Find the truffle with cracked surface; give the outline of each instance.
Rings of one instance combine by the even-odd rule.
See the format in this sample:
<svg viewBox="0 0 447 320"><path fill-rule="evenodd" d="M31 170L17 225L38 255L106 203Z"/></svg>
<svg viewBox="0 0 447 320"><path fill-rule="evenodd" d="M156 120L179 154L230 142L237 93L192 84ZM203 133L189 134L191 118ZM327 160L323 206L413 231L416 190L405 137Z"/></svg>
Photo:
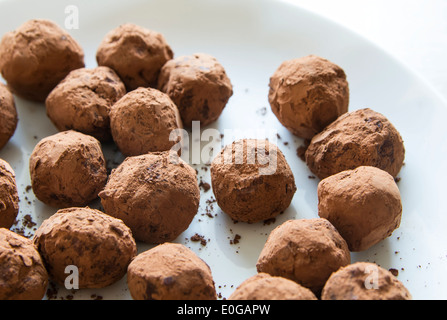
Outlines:
<svg viewBox="0 0 447 320"><path fill-rule="evenodd" d="M16 182L15 173L9 163L2 159L0 159L0 228L5 228L9 229L14 223L19 211L19 199L17 186Z"/></svg>
<svg viewBox="0 0 447 320"><path fill-rule="evenodd" d="M230 300L317 300L317 298L313 292L309 289L304 287L293 281L282 277L272 276L266 273L259 273L243 281L228 298Z"/></svg>
<svg viewBox="0 0 447 320"><path fill-rule="evenodd" d="M24 98L35 101L44 102L46 98L53 88L73 70L84 67L84 52L80 45L65 31L52 21L41 19L34 19L26 22L15 30L7 33L3 37L0 43L0 72L13 92L14 93Z"/></svg>
<svg viewBox="0 0 447 320"><path fill-rule="evenodd" d="M322 218L316 218L310 219L289 220L274 229L270 234L261 252L256 265L258 272L264 272L274 276L280 276L292 280L309 289L318 296L326 281L332 273L341 267L349 264L351 260L349 250L346 242L331 223L327 220Z"/></svg>
<svg viewBox="0 0 447 320"><path fill-rule="evenodd" d="M154 152L143 155L126 158L117 168L113 170L105 187L100 193L101 202L106 213L123 220L131 229L136 239L145 243L157 244L174 240L184 231L188 228L198 210L200 199L200 192L195 170L185 162L173 151Z"/></svg>
<svg viewBox="0 0 447 320"><path fill-rule="evenodd" d="M142 253L135 257L128 267L127 282L132 298L136 300L216 300L217 297L211 270L208 265L193 252L182 244L168 243L164 243Z"/></svg>
<svg viewBox="0 0 447 320"><path fill-rule="evenodd" d="M98 197L98 193L104 188L107 180L107 171L105 159L102 151L100 142L96 138L72 130L68 130L42 139L35 147L30 157L29 164L32 187L34 193L39 200L48 205L55 207L85 206Z"/></svg>
<svg viewBox="0 0 447 320"><path fill-rule="evenodd" d="M180 142L180 135L174 134L171 138L171 133L183 128L178 108L166 94L156 89L150 88L139 88L128 93L115 103L110 112L110 118L111 130L113 139L122 153L127 156L136 156L150 152L165 151L169 150L175 145Z"/></svg>
<svg viewBox="0 0 447 320"><path fill-rule="evenodd" d="M156 87L160 70L166 62L173 58L173 51L162 34L152 30L130 23L126 23L121 25L107 33L97 49L96 57L98 65L103 66L107 66L115 70L125 84L128 92L141 87Z"/></svg>
<svg viewBox="0 0 447 320"><path fill-rule="evenodd" d="M166 63L161 70L158 82L158 88L169 95L179 109L184 126L188 128L192 127L192 121L200 121L200 126L205 126L217 120L223 111L233 93L233 89L232 84L222 64L214 57L208 54L202 53L197 53L192 55L178 57L171 60Z"/></svg>
<svg viewBox="0 0 447 320"><path fill-rule="evenodd" d="M212 188L218 204L220 208L234 220L251 223L257 222L273 218L288 208L296 191L294 176L284 156L278 147L267 140L241 139L223 148L213 161L211 167Z"/></svg>
<svg viewBox="0 0 447 320"><path fill-rule="evenodd" d="M14 97L8 88L8 87L1 83L0 84L0 150L6 145L14 134L16 130L18 121L18 116Z"/></svg>
<svg viewBox="0 0 447 320"><path fill-rule="evenodd" d="M352 170L347 170L323 179L318 186L318 213L320 217L328 219L346 241L351 251L364 251L391 235L393 231L399 227L402 214L402 203L399 189L393 177L385 171L374 167L362 166Z"/></svg>
<svg viewBox="0 0 447 320"><path fill-rule="evenodd" d="M44 221L35 233L33 240L44 261L51 279L63 286L68 275L66 268L73 266L77 268L78 284L80 289L85 288L102 288L110 285L121 279L126 273L129 264L137 251L136 244L130 229L119 219L114 218L97 210L86 207L78 208L73 207L60 210ZM69 269L72 273L74 270Z"/></svg>
<svg viewBox="0 0 447 320"><path fill-rule="evenodd" d="M322 131L313 137L306 151L305 156L306 162L310 170L321 179L345 170L354 169L360 166L374 166L386 171L395 178L399 172L403 164L405 156L405 148L401 135L390 121L383 115L369 108L365 108L350 112L341 116Z"/></svg>
<svg viewBox="0 0 447 320"><path fill-rule="evenodd" d="M270 78L268 98L272 111L284 126L295 135L306 139L310 139L343 114L348 111L349 103L349 87L344 70L333 62L318 56L311 55L300 58L284 61Z"/></svg>
<svg viewBox="0 0 447 320"><path fill-rule="evenodd" d="M367 262L357 262L341 268L332 274L326 283L322 291L321 299L324 300L412 300L411 294L405 286L389 271L373 263Z"/></svg>
<svg viewBox="0 0 447 320"><path fill-rule="evenodd" d="M4 228L0 228L0 300L40 300L44 298L48 283L48 274L38 251L31 240Z"/></svg>
<svg viewBox="0 0 447 320"><path fill-rule="evenodd" d="M46 110L48 116L59 131L74 130L93 136L101 141L108 141L112 138L110 130L110 120L109 113L114 103L127 93L124 85L121 80L113 70L107 67L102 66L91 69L81 68L70 72L51 92L46 100Z"/></svg>

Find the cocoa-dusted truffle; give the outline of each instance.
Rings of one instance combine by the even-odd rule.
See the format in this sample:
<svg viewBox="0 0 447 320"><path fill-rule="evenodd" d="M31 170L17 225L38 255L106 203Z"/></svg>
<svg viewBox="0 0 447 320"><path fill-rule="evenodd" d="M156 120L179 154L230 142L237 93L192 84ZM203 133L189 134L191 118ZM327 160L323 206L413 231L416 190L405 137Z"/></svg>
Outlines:
<svg viewBox="0 0 447 320"><path fill-rule="evenodd" d="M239 285L233 293L229 296L228 300L317 300L316 296L310 289L306 288L291 280L281 277L272 276L266 273L258 273L258 274L249 278Z"/></svg>
<svg viewBox="0 0 447 320"><path fill-rule="evenodd" d="M322 291L321 299L324 300L411 300L412 296L405 286L389 271L373 263L367 262L358 262L341 268L332 274L326 283Z"/></svg>
<svg viewBox="0 0 447 320"><path fill-rule="evenodd" d="M107 180L107 173L106 164L99 141L92 137L75 131L69 130L42 139L36 146L31 154L29 163L32 186L34 193L39 200L50 206L59 207L82 206L86 205L98 197L98 193L103 189Z"/></svg>
<svg viewBox="0 0 447 320"><path fill-rule="evenodd" d="M167 62L161 70L158 83L158 88L162 91L167 93L178 107L185 127L192 127L192 121L200 121L201 126L205 126L218 119L233 93L232 85L223 66L218 62L216 58L208 54L199 53L192 55L179 57Z"/></svg>
<svg viewBox="0 0 447 320"><path fill-rule="evenodd" d="M346 241L351 251L362 251L367 249L391 235L394 230L399 227L402 213L402 206L400 192L393 177L388 173L375 167L362 166L352 170L347 170L331 176L321 181L318 186L318 209L320 217L328 219L335 227Z"/></svg>
<svg viewBox="0 0 447 320"><path fill-rule="evenodd" d="M345 170L354 169L360 166L374 166L386 171L394 177L398 174L404 162L405 152L403 141L399 133L390 121L381 114L368 108L364 108L344 114L318 134L313 137L306 151L305 156L306 162L310 170L321 179Z"/></svg>
<svg viewBox="0 0 447 320"><path fill-rule="evenodd" d="M121 80L113 70L107 67L97 67L92 69L82 68L70 72L68 76L53 89L46 100L46 108L47 114L59 131L74 130L93 136L101 141L107 141L111 139L109 112L113 104L126 94L126 90L124 85Z"/></svg>
<svg viewBox="0 0 447 320"><path fill-rule="evenodd" d="M105 214L97 210L86 207L84 208L73 208L61 209L43 222L34 235L33 242L37 247L46 265L50 278L60 285L64 285L68 275L66 267L76 267L77 269L69 269L74 276L76 271L79 288L101 288L112 284L119 280L125 275L128 266L137 251L136 244L130 229L120 220Z"/></svg>
<svg viewBox="0 0 447 320"><path fill-rule="evenodd" d="M157 32L131 23L126 23L110 31L104 38L98 48L96 55L98 65L107 66L115 70L125 84L128 91L131 91L140 87L156 87L159 73L162 66L169 60L173 58L173 52L163 35Z"/></svg>
<svg viewBox="0 0 447 320"><path fill-rule="evenodd" d="M27 99L44 102L47 96L54 87L72 70L84 67L84 55L83 50L79 45L71 36L52 21L35 19L26 22L14 31L5 34L0 43L0 72L14 93Z"/></svg>
<svg viewBox="0 0 447 320"><path fill-rule="evenodd" d="M296 190L294 176L285 158L276 145L266 140L242 139L227 145L213 161L211 167L212 188L219 207L234 220L252 223L273 218L288 208Z"/></svg>
<svg viewBox="0 0 447 320"><path fill-rule="evenodd" d="M1 159L0 160L0 228L5 228L9 229L14 223L19 211L19 200L17 187L16 182L15 173L9 163Z"/></svg>
<svg viewBox="0 0 447 320"><path fill-rule="evenodd" d="M0 300L40 300L44 297L48 283L48 274L38 251L31 240L17 234L5 228L0 228Z"/></svg>
<svg viewBox="0 0 447 320"><path fill-rule="evenodd" d="M0 83L0 150L6 145L11 138L15 132L17 125L18 121L18 117L16 108L14 98L12 94L9 90L4 84Z"/></svg>
<svg viewBox="0 0 447 320"><path fill-rule="evenodd" d="M128 156L134 156L156 151L165 151L171 149L179 140L178 135L174 135L170 140L170 135L173 130L182 129L182 122L177 107L167 95L156 89L148 88L139 88L128 93L117 102L113 107L110 113L112 137L122 153Z"/></svg>
<svg viewBox="0 0 447 320"><path fill-rule="evenodd" d="M122 164L112 171L106 186L99 195L105 212L124 221L131 229L136 239L143 242L155 244L174 240L184 231L186 230L197 212L200 200L200 192L195 170L187 164L173 151L148 153L144 155L126 158Z"/></svg>
<svg viewBox="0 0 447 320"><path fill-rule="evenodd" d="M193 252L182 244L170 243L164 243L140 254L131 262L128 268L127 280L130 293L133 299L138 300L216 300L217 296L211 271L208 265Z"/></svg>
<svg viewBox="0 0 447 320"><path fill-rule="evenodd" d="M335 228L328 220L321 218L309 219L289 220L274 229L270 234L261 252L256 265L258 272L264 272L276 276L284 277L294 281L303 286L308 288L318 295L331 273L350 263L350 253L346 242L340 235Z"/></svg>
<svg viewBox="0 0 447 320"><path fill-rule="evenodd" d="M349 87L345 73L342 68L326 59L313 55L284 61L274 73L270 79L269 101L273 112L281 123L294 134L305 139L310 139L348 110L349 102Z"/></svg>

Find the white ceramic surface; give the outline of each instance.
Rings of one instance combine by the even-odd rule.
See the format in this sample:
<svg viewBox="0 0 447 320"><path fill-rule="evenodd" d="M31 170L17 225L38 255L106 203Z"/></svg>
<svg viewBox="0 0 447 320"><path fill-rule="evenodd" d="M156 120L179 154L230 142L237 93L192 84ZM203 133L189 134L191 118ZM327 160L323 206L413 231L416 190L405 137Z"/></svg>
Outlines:
<svg viewBox="0 0 447 320"><path fill-rule="evenodd" d="M384 114L397 128L405 140L406 158L398 185L401 191L404 209L401 225L390 237L365 252L352 254L352 261L373 261L387 269L398 269L398 277L411 292L415 299L447 299L447 236L445 230L447 226L446 209L441 205L447 190L442 178L447 176L445 120L447 116L447 104L434 90L412 72L373 44L361 38L357 34L321 17L292 5L276 1L259 0L185 1L178 0L78 1L24 1L10 0L0 3L0 34L13 30L28 19L39 18L51 19L64 27L67 16L65 10L68 5L75 5L79 10L79 29L68 30L84 48L87 68L96 66L95 53L98 45L107 32L122 23L131 22L163 33L177 56L199 52L211 53L223 64L234 86L234 94L219 120L209 128L218 128L223 134L225 129L263 129L271 139L280 136L276 141L293 170L298 188L291 206L271 224L259 223L255 224L233 223L214 203L211 217L205 214L212 191L202 192L201 207L192 224L176 241L189 247L211 266L218 294L224 299L244 280L256 272L256 261L270 231L285 220L317 217L317 179L309 179L311 174L303 161L296 156L296 149L304 142L289 133L272 114L267 99L269 78L282 61L310 54L320 55L340 65L347 74L351 93L350 110L368 107ZM56 211L36 200L32 192L25 187L30 185L28 158L39 139L57 132L46 116L44 105L16 98L20 126L7 146L0 151L0 157L8 161L16 171L21 203L18 229L22 226L23 217L29 214L38 225ZM75 299L90 299L93 293L107 299L130 299L125 277L109 288L71 292L61 288L57 291L60 299L72 294ZM116 166L123 158L112 146L103 146L110 164ZM199 179L210 183L209 171L204 164L196 164ZM197 232L208 241L205 247L188 239ZM230 141L232 137L225 135L223 142L215 141L215 147L219 148ZM237 234L242 237L237 244L229 243ZM139 252L148 249L148 245L139 244ZM33 234L33 228L26 228L26 234Z"/></svg>

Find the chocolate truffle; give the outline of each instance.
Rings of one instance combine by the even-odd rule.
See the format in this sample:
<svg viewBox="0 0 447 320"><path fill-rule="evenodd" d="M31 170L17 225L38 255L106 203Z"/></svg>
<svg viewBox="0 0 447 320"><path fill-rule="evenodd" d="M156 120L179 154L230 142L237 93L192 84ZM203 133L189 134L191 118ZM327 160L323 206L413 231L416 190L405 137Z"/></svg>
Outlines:
<svg viewBox="0 0 447 320"><path fill-rule="evenodd" d="M158 76L163 65L169 60L173 58L173 53L162 34L130 23L126 23L110 31L102 41L97 50L96 57L98 65L103 66L107 66L115 70L125 84L128 91L132 91L140 87L156 87Z"/></svg>
<svg viewBox="0 0 447 320"><path fill-rule="evenodd" d="M124 221L132 230L133 234L137 240L148 243L156 244L174 240L184 231L188 228L198 209L200 198L200 192L195 170L187 164L173 151L148 153L144 155L126 158L120 166L112 171L106 186L99 195L105 212Z"/></svg>
<svg viewBox="0 0 447 320"><path fill-rule="evenodd" d="M211 168L212 187L219 207L235 221L239 221L253 223L273 218L288 208L296 191L294 176L284 156L277 146L267 140L243 139L236 141L222 149L219 155L212 161Z"/></svg>
<svg viewBox="0 0 447 320"><path fill-rule="evenodd" d="M192 121L200 121L201 126L205 126L218 119L233 93L232 85L223 66L218 62L216 58L208 54L198 53L190 56L182 56L169 61L165 64L161 70L158 82L158 88L169 95L179 109L184 125L189 128L192 126Z"/></svg>
<svg viewBox="0 0 447 320"><path fill-rule="evenodd" d="M177 107L167 95L156 89L150 88L139 88L128 93L115 104L110 112L111 130L113 138L122 153L127 156L136 156L150 152L161 151L167 151L180 141L177 134L170 140L170 135L173 130L182 129L182 122Z"/></svg>
<svg viewBox="0 0 447 320"><path fill-rule="evenodd" d="M350 251L362 251L367 249L391 235L394 230L399 227L402 213L402 206L400 192L393 177L386 172L375 167L362 166L352 170L347 170L323 179L318 186L318 209L320 217L328 219L335 227L346 241Z"/></svg>
<svg viewBox="0 0 447 320"><path fill-rule="evenodd" d="M112 284L121 279L127 271L127 267L137 252L136 243L129 228L120 220L112 217L97 210L86 207L84 208L71 208L61 209L43 222L34 235L33 242L37 247L44 261L51 279L63 286L70 275L74 276L78 275L78 283L79 289L86 288L102 288ZM66 267L77 267L72 270L67 273Z"/></svg>
<svg viewBox="0 0 447 320"><path fill-rule="evenodd" d="M412 300L411 294L397 278L389 271L373 263L365 262L358 262L341 268L332 274L326 283L322 291L321 299L324 300Z"/></svg>
<svg viewBox="0 0 447 320"><path fill-rule="evenodd" d="M386 171L394 177L398 174L404 162L405 152L403 141L399 133L389 120L381 114L368 108L350 112L343 115L329 125L321 132L313 137L306 151L305 156L306 162L309 168L315 175L321 179L345 170L354 169L360 166L374 166Z"/></svg>
<svg viewBox="0 0 447 320"><path fill-rule="evenodd" d="M50 206L59 207L82 206L86 205L98 197L98 193L102 190L106 183L107 179L107 173L106 164L99 141L92 137L75 131L69 130L42 139L36 146L31 154L29 163L32 186L34 193L39 200Z"/></svg>
<svg viewBox="0 0 447 320"><path fill-rule="evenodd" d="M280 276L294 281L303 286L308 288L318 295L323 287L326 281L333 272L350 263L350 253L346 242L328 220L321 218L309 219L289 220L274 229L270 234L261 252L256 265L258 272L264 272L274 276Z"/></svg>
<svg viewBox="0 0 447 320"><path fill-rule="evenodd" d="M137 255L130 264L128 268L127 280L130 293L133 299L138 300L216 300L217 296L211 271L208 265L193 252L182 244L170 243L164 243Z"/></svg>
<svg viewBox="0 0 447 320"><path fill-rule="evenodd" d="M107 67L98 67L91 69L81 68L70 72L68 76L52 90L46 100L46 110L48 116L59 131L74 130L90 135L101 141L106 141L111 140L110 123L109 113L113 104L126 94L125 86L115 72L111 69Z"/></svg>
<svg viewBox="0 0 447 320"><path fill-rule="evenodd" d="M0 228L4 228L9 229L14 223L19 211L19 199L14 170L11 167L6 161L0 159Z"/></svg>
<svg viewBox="0 0 447 320"><path fill-rule="evenodd" d="M47 96L56 85L72 70L84 67L84 55L83 50L79 45L71 36L52 21L35 19L26 22L14 31L6 33L3 37L0 43L0 72L14 93L27 99L44 102Z"/></svg>
<svg viewBox="0 0 447 320"><path fill-rule="evenodd" d="M249 278L236 288L236 290L229 296L229 300L317 300L316 296L310 289L306 288L291 280L281 277L272 276L266 273L258 273L258 274Z"/></svg>
<svg viewBox="0 0 447 320"><path fill-rule="evenodd" d="M281 123L291 132L295 135L306 139L310 139L348 110L349 102L349 87L345 72L337 65L323 58L311 55L291 60L284 61L274 73L270 79L268 98L273 112Z"/></svg>
<svg viewBox="0 0 447 320"><path fill-rule="evenodd" d="M17 234L5 228L0 228L0 300L40 300L44 297L48 283L48 274L38 251L31 240Z"/></svg>
<svg viewBox="0 0 447 320"><path fill-rule="evenodd" d="M4 84L0 83L0 150L6 145L11 138L15 132L17 126L18 120L17 112L13 95L9 90Z"/></svg>

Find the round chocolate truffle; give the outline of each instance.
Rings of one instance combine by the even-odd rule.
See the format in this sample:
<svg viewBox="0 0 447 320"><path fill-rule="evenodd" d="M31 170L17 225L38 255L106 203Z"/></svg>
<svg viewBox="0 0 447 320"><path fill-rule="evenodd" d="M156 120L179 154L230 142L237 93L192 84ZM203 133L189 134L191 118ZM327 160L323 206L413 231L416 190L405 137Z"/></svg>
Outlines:
<svg viewBox="0 0 447 320"><path fill-rule="evenodd" d="M42 139L36 146L31 154L29 163L32 186L34 193L39 200L48 205L56 207L82 206L86 205L98 197L98 193L102 190L106 183L107 179L107 173L106 164L99 141L92 137L75 131L69 130Z"/></svg>
<svg viewBox="0 0 447 320"><path fill-rule="evenodd" d="M68 281L72 284L76 283L80 289L85 288L102 288L112 284L119 280L126 274L128 266L137 251L136 244L130 229L120 220L112 217L97 210L86 207L84 208L71 208L61 209L44 221L35 233L33 240L44 261L51 279L62 286Z"/></svg>
<svg viewBox="0 0 447 320"><path fill-rule="evenodd" d="M48 274L38 251L31 240L17 234L5 228L0 228L0 300L40 300L44 297L48 283Z"/></svg>
<svg viewBox="0 0 447 320"><path fill-rule="evenodd" d="M357 262L341 268L332 274L326 283L322 291L321 299L324 300L411 300L412 296L405 286L389 271L373 263L365 262Z"/></svg>
<svg viewBox="0 0 447 320"><path fill-rule="evenodd" d="M182 244L170 243L164 243L137 255L130 264L128 268L127 279L129 290L133 299L138 300L216 300L217 296L211 271L208 265L193 252Z"/></svg>
<svg viewBox="0 0 447 320"><path fill-rule="evenodd" d="M364 251L391 235L394 230L399 227L402 213L402 206L400 192L393 177L386 172L375 167L362 166L352 170L347 170L323 179L318 186L318 209L320 217L328 219L335 227L348 244L350 251Z"/></svg>
<svg viewBox="0 0 447 320"><path fill-rule="evenodd" d="M173 53L162 34L133 24L128 23L120 26L110 31L102 41L97 50L96 57L98 65L103 66L107 66L115 70L125 84L128 91L132 91L140 87L156 87L158 76L163 65L169 60L173 58Z"/></svg>
<svg viewBox="0 0 447 320"><path fill-rule="evenodd" d="M270 79L269 101L273 112L282 124L295 135L306 139L310 139L348 110L349 102L349 88L345 72L337 65L321 57L312 55L290 60L284 61L274 73Z"/></svg>
<svg viewBox="0 0 447 320"><path fill-rule="evenodd" d="M150 152L163 151L167 151L180 141L177 134L170 140L170 135L173 130L182 129L182 122L177 107L167 95L156 89L148 88L139 88L128 93L117 102L112 108L110 115L111 130L113 138L118 147L123 154L127 156L136 156Z"/></svg>
<svg viewBox="0 0 447 320"><path fill-rule="evenodd" d="M4 84L0 83L0 150L6 145L11 138L15 132L17 125L18 121L18 117L14 98L12 94L9 90Z"/></svg>
<svg viewBox="0 0 447 320"><path fill-rule="evenodd" d="M284 156L277 146L267 140L243 139L236 141L222 149L219 155L212 161L211 169L212 188L219 207L235 221L239 221L253 223L273 218L288 208L296 191L294 176Z"/></svg>
<svg viewBox="0 0 447 320"><path fill-rule="evenodd" d="M249 278L236 288L236 290L229 296L229 300L317 300L316 296L310 289L306 288L291 280L281 277L272 276L266 273L258 273L258 274Z"/></svg>
<svg viewBox="0 0 447 320"><path fill-rule="evenodd" d="M6 161L0 159L0 228L4 228L9 229L14 223L19 211L19 199L14 170L12 168Z"/></svg>
<svg viewBox="0 0 447 320"><path fill-rule="evenodd" d="M56 85L72 70L84 67L84 55L83 50L79 45L71 36L52 21L35 19L26 22L14 31L5 34L0 43L0 72L14 93L27 99L44 102L47 96Z"/></svg>
<svg viewBox="0 0 447 320"><path fill-rule="evenodd" d="M174 240L184 231L188 228L198 209L200 198L200 193L195 170L186 163L173 151L157 152L126 158L120 166L112 171L106 186L99 195L105 212L124 221L132 230L133 234L137 240L148 243L156 244Z"/></svg>
<svg viewBox="0 0 447 320"><path fill-rule="evenodd" d="M107 67L98 67L91 69L81 68L73 71L53 89L46 100L46 110L48 116L59 131L74 130L90 135L101 141L106 141L111 140L110 123L109 113L113 104L126 94L125 86L113 70Z"/></svg>
<svg viewBox="0 0 447 320"><path fill-rule="evenodd" d="M350 253L346 242L328 220L321 218L309 219L289 220L274 229L270 234L261 252L256 265L258 272L264 272L274 276L280 276L294 281L303 286L308 288L318 295L323 287L326 281L333 272L350 263Z"/></svg>
<svg viewBox="0 0 447 320"><path fill-rule="evenodd" d="M200 53L189 56L182 56L169 61L165 64L161 70L158 83L158 88L162 91L167 93L178 107L185 127L192 127L192 121L200 121L201 126L205 126L217 120L233 93L232 85L222 65L218 62L216 58L211 55Z"/></svg>
<svg viewBox="0 0 447 320"><path fill-rule="evenodd" d="M403 141L399 133L389 120L381 114L370 109L366 108L350 112L343 115L329 125L321 132L313 137L306 151L305 156L306 162L310 170L321 179L345 170L354 169L360 166L374 166L386 171L394 177L398 174L404 162L405 152Z"/></svg>

